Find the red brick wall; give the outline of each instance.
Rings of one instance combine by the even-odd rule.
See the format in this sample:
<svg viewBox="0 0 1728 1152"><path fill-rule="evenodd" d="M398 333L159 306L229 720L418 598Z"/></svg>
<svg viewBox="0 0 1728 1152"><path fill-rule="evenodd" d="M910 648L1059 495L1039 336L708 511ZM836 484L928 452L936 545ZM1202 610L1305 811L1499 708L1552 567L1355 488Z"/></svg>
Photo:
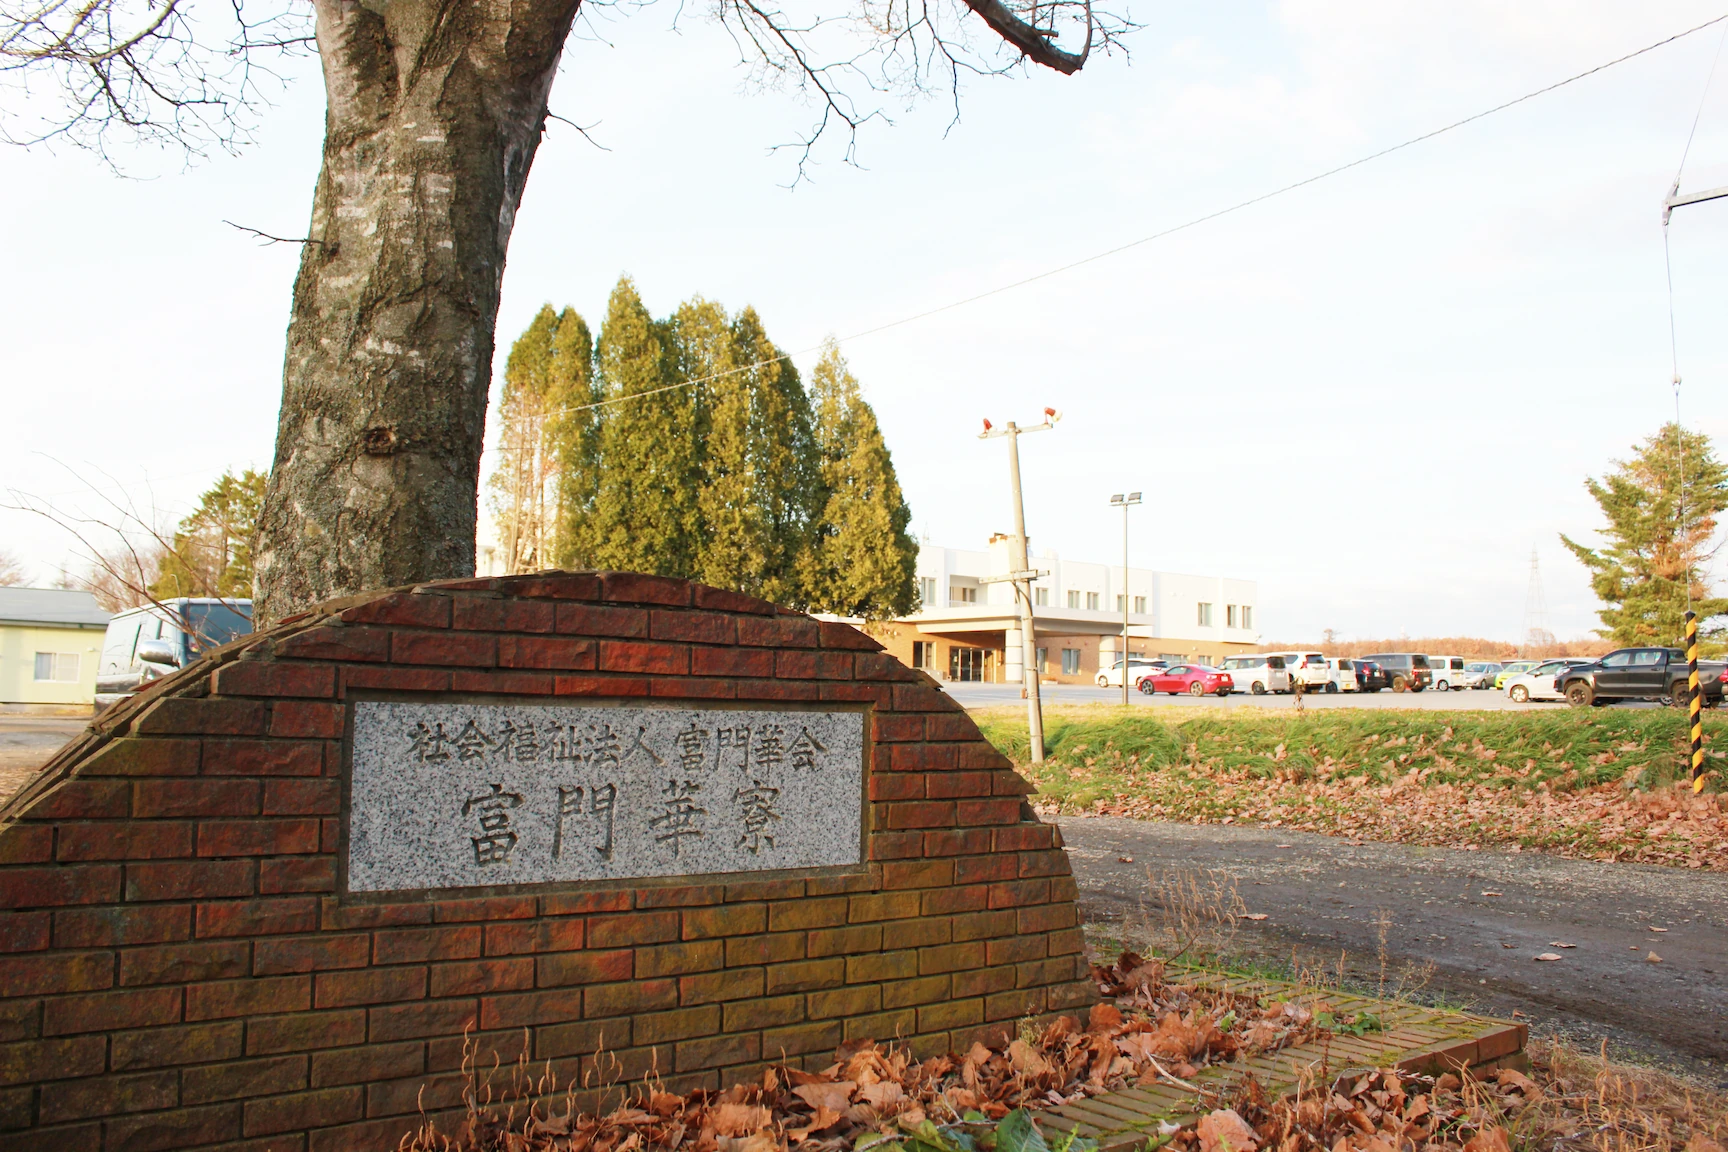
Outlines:
<svg viewBox="0 0 1728 1152"><path fill-rule="evenodd" d="M219 652L105 715L0 814L0 1150L284 1149L310 1152L391 1147L419 1116L461 1106L463 1030L507 1065L524 1051L567 1082L599 1067L602 1046L628 1078L655 1067L675 1086L713 1085L781 1059L824 1058L844 1038L904 1038L924 1052L965 1045L976 1032L1089 1001L1071 875L1054 828L1029 815L1025 784L951 700L860 632L699 585L629 574L559 574L452 582L337 602ZM336 891L346 695L361 690L533 697L856 702L870 709L869 864L855 874L719 883L564 885L454 898L351 899Z"/></svg>

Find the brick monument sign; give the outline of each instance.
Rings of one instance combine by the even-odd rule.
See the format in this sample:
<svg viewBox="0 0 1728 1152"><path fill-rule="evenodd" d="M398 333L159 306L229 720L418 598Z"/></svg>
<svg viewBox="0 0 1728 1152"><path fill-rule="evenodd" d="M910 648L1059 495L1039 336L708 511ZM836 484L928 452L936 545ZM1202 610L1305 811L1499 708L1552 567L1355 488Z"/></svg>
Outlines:
<svg viewBox="0 0 1728 1152"><path fill-rule="evenodd" d="M683 1090L756 1075L764 1063L823 1059L848 1038L902 1039L922 1053L966 1047L976 1034L1091 1002L1067 862L1056 833L1025 805L1026 784L951 699L860 631L696 584L623 573L552 573L439 583L334 602L222 649L103 715L0 814L0 1148L65 1152L208 1148L318 1152L392 1147L420 1116L461 1108L465 1035L483 1060L549 1062L561 1085L610 1068L630 1079L652 1069Z"/></svg>

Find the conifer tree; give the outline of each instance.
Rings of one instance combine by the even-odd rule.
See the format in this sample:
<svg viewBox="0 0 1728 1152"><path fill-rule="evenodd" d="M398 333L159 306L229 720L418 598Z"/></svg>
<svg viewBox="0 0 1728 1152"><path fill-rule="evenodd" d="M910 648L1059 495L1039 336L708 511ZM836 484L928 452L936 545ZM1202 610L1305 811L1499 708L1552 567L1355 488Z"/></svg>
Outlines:
<svg viewBox="0 0 1728 1152"><path fill-rule="evenodd" d="M614 289L596 347L596 367L602 399L609 401L638 397L609 407L599 431L600 466L591 522L593 561L597 566L689 578L693 573L702 532L699 507L703 415L699 389L667 387L677 383L670 323L655 321L643 304L633 283L625 276Z"/></svg>
<svg viewBox="0 0 1728 1152"><path fill-rule="evenodd" d="M159 600L190 596L246 599L254 595L253 547L267 476L250 468L237 476L227 471L201 496L199 506L181 521L174 534L172 545L162 557L148 588L149 596Z"/></svg>
<svg viewBox="0 0 1728 1152"><path fill-rule="evenodd" d="M1562 543L1590 570L1592 589L1607 606L1598 613L1605 627L1597 633L1621 645L1672 645L1682 637L1689 590L1702 632L1717 649L1724 629L1707 621L1728 614L1728 600L1712 597L1703 570L1716 551L1712 544L1717 514L1728 507L1728 474L1703 433L1685 433L1672 422L1638 446L1632 460L1618 461L1604 479L1588 478L1584 484L1607 520L1604 546L1592 550L1562 535Z"/></svg>
<svg viewBox="0 0 1728 1152"><path fill-rule="evenodd" d="M555 515L550 557L552 565L569 568L592 567L595 543L592 533L594 507L598 495L601 423L606 409L594 407L600 396L594 365L594 345L587 323L573 308L563 309L551 344L547 401L546 436L554 466Z"/></svg>
<svg viewBox="0 0 1728 1152"><path fill-rule="evenodd" d="M916 609L915 579L917 546L908 531L911 518L875 416L835 344L829 340L812 375L822 503L813 545L805 570L806 601L812 610L883 620L906 614Z"/></svg>
<svg viewBox="0 0 1728 1152"><path fill-rule="evenodd" d="M816 480L809 403L795 367L768 338L758 315L748 307L730 322L719 305L697 298L683 306L674 318L680 379L704 381L707 432L703 455L703 483L699 503L703 529L695 569L696 579L788 604L801 601L801 562L808 546Z"/></svg>

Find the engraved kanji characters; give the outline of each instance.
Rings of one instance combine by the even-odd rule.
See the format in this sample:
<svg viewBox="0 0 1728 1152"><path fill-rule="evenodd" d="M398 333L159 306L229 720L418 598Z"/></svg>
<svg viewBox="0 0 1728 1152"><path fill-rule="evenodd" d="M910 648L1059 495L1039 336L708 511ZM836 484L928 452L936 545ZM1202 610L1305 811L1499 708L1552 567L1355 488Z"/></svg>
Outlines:
<svg viewBox="0 0 1728 1152"><path fill-rule="evenodd" d="M465 761L483 759L488 748L495 746L493 741L480 730L472 719L469 719L453 742L458 752L458 760Z"/></svg>
<svg viewBox="0 0 1728 1152"><path fill-rule="evenodd" d="M679 732L674 738L678 751L679 762L686 775L696 775L702 772L706 757L706 748L709 731L705 729L699 729L693 719L689 727Z"/></svg>
<svg viewBox="0 0 1728 1152"><path fill-rule="evenodd" d="M600 817L603 824L603 836L600 844L595 846L596 854L603 860L611 861L613 852L613 823L618 789L615 784L607 783L589 789L587 814ZM552 858L562 859L566 818L583 815L585 789L580 786L569 788L559 786L558 791L558 808L552 848Z"/></svg>
<svg viewBox="0 0 1728 1152"><path fill-rule="evenodd" d="M518 841L518 836L511 828L510 810L520 807L523 801L521 793L504 791L502 783L490 783L490 793L470 796L464 803L461 810L464 817L476 812L481 835L470 837L473 847L476 865L483 867L509 863L511 853Z"/></svg>
<svg viewBox="0 0 1728 1152"><path fill-rule="evenodd" d="M817 752L824 752L828 749L817 739L811 735L807 727L801 727L800 735L789 750L792 767L796 770L814 769Z"/></svg>
<svg viewBox="0 0 1728 1152"><path fill-rule="evenodd" d="M718 728L716 736L716 768L726 768L726 753L729 748L736 752L737 767L748 768L752 730L749 725L730 725Z"/></svg>
<svg viewBox="0 0 1728 1152"><path fill-rule="evenodd" d="M782 763L785 755L784 742L784 728L779 725L764 725L757 728L755 735L755 763L762 768L772 768Z"/></svg>
<svg viewBox="0 0 1728 1152"><path fill-rule="evenodd" d="M746 847L753 854L759 854L763 845L774 847L774 837L768 831L772 822L779 821L781 817L776 809L780 790L766 785L761 780L752 780L753 787L747 789L739 788L733 797L739 806L744 831L734 847Z"/></svg>
<svg viewBox="0 0 1728 1152"><path fill-rule="evenodd" d="M416 727L406 733L410 743L410 750L418 762L442 761L450 759L450 754L446 747L449 739L446 735L442 723L436 723L431 729L424 721L416 722Z"/></svg>
<svg viewBox="0 0 1728 1152"><path fill-rule="evenodd" d="M697 796L701 791L701 784L696 781L669 779L662 791L664 812L648 820L650 827L657 830L655 840L659 843L670 843L675 857L680 854L682 841L687 838L702 836L701 819L708 811L697 803Z"/></svg>
<svg viewBox="0 0 1728 1152"><path fill-rule="evenodd" d="M505 759L520 762L537 762L542 751L546 746L539 732L531 725L518 725L506 718L494 735L493 740L497 753Z"/></svg>

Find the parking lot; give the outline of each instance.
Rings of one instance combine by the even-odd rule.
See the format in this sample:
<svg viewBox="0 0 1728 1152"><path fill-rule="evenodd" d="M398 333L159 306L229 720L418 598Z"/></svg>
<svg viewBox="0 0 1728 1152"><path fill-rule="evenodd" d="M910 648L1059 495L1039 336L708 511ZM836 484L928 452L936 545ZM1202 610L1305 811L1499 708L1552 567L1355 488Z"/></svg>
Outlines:
<svg viewBox="0 0 1728 1152"><path fill-rule="evenodd" d="M1396 693L1385 690L1377 693L1309 693L1302 698L1306 708L1378 708L1450 711L1483 710L1525 711L1568 708L1563 701L1516 704L1498 690L1425 691L1418 693ZM1129 694L1133 705L1148 707L1170 706L1223 708L1246 707L1293 711L1296 699L1290 695L1234 693L1226 698L1158 695L1152 697L1136 691ZM944 688L967 708L1021 703L1023 693L1019 684L954 683L944 683ZM1045 704L1108 704L1121 702L1121 688L1104 689L1078 685L1044 685L1040 692ZM1636 701L1616 704L1611 707L1661 707L1655 702Z"/></svg>

